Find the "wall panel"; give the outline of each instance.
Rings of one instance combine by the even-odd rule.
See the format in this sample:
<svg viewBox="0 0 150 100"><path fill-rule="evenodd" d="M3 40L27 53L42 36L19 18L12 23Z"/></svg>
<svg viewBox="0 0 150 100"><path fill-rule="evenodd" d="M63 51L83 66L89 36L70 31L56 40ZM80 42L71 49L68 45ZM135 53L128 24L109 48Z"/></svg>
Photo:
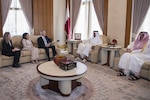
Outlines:
<svg viewBox="0 0 150 100"><path fill-rule="evenodd" d="M118 41L118 45L119 45L123 47L124 47L125 41L126 24L126 16L127 4L127 0L109 0L108 3L108 18L107 23L108 21L107 28L107 35L111 40L113 39L117 39Z"/></svg>
<svg viewBox="0 0 150 100"><path fill-rule="evenodd" d="M53 39L53 0L33 0L33 17L34 33L35 35L39 34L40 31L44 29L45 31L46 29L47 35L47 36Z"/></svg>
<svg viewBox="0 0 150 100"><path fill-rule="evenodd" d="M60 45L64 45L66 42L65 43L66 39L66 36L65 38L66 34L64 29L64 25L66 17L66 0L54 0L53 3L53 25L54 37L54 41L58 41L60 42L56 42Z"/></svg>
<svg viewBox="0 0 150 100"><path fill-rule="evenodd" d="M126 18L126 27L125 38L125 42L124 46L127 47L129 45L131 37L130 38L131 30L131 24L132 10L132 0L127 0L127 5Z"/></svg>

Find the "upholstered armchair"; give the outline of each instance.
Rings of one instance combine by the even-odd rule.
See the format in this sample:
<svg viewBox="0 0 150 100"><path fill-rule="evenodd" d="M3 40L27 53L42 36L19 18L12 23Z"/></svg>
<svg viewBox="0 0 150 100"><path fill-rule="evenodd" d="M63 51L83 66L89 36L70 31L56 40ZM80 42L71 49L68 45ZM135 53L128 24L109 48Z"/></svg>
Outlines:
<svg viewBox="0 0 150 100"><path fill-rule="evenodd" d="M142 67L141 69L140 76L143 78L150 80L150 62L145 62ZM117 71L118 69L118 65L120 58L121 57L115 57L115 61L114 59L115 62L114 67ZM126 51L126 49L124 48L122 49L121 49L119 53L120 53L120 55L124 54Z"/></svg>
<svg viewBox="0 0 150 100"><path fill-rule="evenodd" d="M108 44L109 40L109 38L108 37L104 35L100 35L100 38L103 42L103 44L95 46L94 50L93 48L92 51L91 50L88 58L89 62L90 61L94 63L96 63L101 60L101 58L100 49L101 45L105 45ZM73 53L75 57L76 55L77 57L77 52L76 54L77 48L74 49L75 52Z"/></svg>

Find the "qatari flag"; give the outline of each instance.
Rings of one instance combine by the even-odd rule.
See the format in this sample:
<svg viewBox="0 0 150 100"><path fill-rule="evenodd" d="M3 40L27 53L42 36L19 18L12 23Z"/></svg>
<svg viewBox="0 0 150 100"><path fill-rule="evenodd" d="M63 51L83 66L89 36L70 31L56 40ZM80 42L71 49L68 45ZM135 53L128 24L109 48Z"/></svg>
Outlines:
<svg viewBox="0 0 150 100"><path fill-rule="evenodd" d="M71 39L71 35L70 32L71 34L70 29L70 22L69 9L68 4L66 10L66 15L65 26L65 30L67 35L67 39Z"/></svg>

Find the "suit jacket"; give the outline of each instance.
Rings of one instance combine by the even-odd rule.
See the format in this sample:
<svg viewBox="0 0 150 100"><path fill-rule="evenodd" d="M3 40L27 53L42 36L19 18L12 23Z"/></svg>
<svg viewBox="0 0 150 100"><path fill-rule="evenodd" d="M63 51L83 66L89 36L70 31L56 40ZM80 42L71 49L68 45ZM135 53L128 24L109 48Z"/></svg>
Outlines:
<svg viewBox="0 0 150 100"><path fill-rule="evenodd" d="M13 55L12 49L14 49L14 47L12 43L12 41L10 41L11 45L5 41L3 39L2 44L2 55L11 56Z"/></svg>
<svg viewBox="0 0 150 100"><path fill-rule="evenodd" d="M38 43L38 48L45 48L46 47L42 38L43 37L39 37L37 41ZM45 36L47 43L51 43L53 41L51 39L46 36Z"/></svg>

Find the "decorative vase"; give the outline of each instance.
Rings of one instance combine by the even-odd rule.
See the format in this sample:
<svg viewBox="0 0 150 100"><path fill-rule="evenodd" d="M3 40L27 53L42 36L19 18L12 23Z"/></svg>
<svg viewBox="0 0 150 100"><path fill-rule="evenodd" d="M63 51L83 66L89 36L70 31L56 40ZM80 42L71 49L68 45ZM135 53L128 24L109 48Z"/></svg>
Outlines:
<svg viewBox="0 0 150 100"><path fill-rule="evenodd" d="M118 41L115 39L114 39L111 41L112 42L107 44L111 47L115 47L117 45Z"/></svg>
<svg viewBox="0 0 150 100"><path fill-rule="evenodd" d="M113 39L112 42L113 45L115 45L119 42L115 39Z"/></svg>
<svg viewBox="0 0 150 100"><path fill-rule="evenodd" d="M67 60L67 58L66 57L61 55L57 55L56 57L55 55L54 62L58 67L60 64L60 62Z"/></svg>

